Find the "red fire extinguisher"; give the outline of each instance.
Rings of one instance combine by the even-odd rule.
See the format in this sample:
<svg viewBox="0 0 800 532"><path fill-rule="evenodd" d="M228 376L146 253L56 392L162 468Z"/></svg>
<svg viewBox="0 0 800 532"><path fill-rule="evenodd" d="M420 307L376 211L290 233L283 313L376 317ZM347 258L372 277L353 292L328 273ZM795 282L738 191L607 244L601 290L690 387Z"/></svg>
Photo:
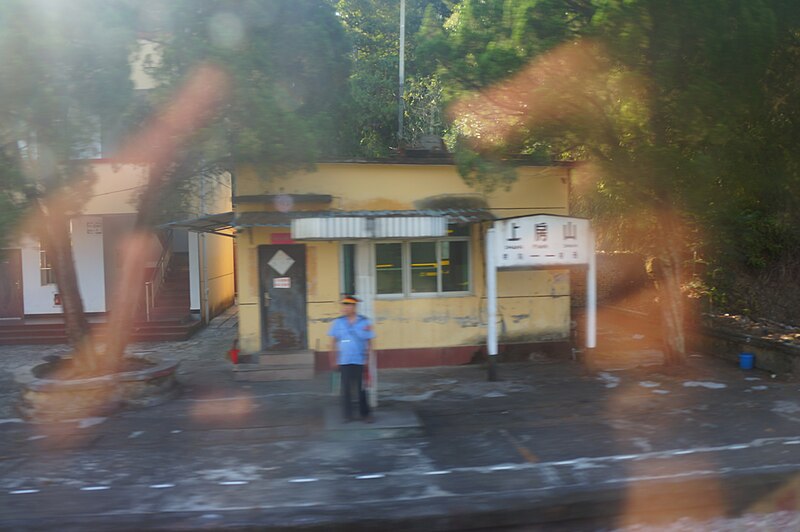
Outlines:
<svg viewBox="0 0 800 532"><path fill-rule="evenodd" d="M240 350L238 348L238 339L235 339L231 348L228 353L230 359L233 364L239 364L239 354Z"/></svg>

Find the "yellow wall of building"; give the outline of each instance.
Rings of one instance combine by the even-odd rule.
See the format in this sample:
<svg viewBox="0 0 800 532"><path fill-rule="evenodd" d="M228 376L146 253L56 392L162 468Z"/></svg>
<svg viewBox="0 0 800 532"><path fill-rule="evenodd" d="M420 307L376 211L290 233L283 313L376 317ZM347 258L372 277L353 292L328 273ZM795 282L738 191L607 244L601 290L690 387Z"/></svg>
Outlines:
<svg viewBox="0 0 800 532"><path fill-rule="evenodd" d="M234 272L234 243L233 238L213 235L207 235L205 239L206 251L206 264L207 270L209 314L212 318L233 304L235 291Z"/></svg>
<svg viewBox="0 0 800 532"><path fill-rule="evenodd" d="M415 208L415 202L423 198L445 194L477 194L466 186L453 166L383 164L331 164L319 164L317 173L305 173L264 182L253 170L244 170L237 173L237 195L280 194L331 194L334 198L331 208L347 210L407 210ZM485 342L486 328L484 258L484 232L487 225L473 224L471 242L471 294L460 296L409 297L398 299L375 299L377 349L395 349L478 345ZM568 273L560 270L501 272L498 276L498 327L501 341L546 341L567 339L569 332L570 311ZM309 349L326 350L329 344L327 333L330 323L339 314L340 276L340 242L306 242L308 291L308 344ZM568 178L566 168L520 168L519 178L509 191L499 190L485 198L497 217L520 216L536 213L567 214ZM239 288L240 346L247 353L261 350L261 319L259 305L258 246L272 243L272 233L286 233L289 228L248 228L237 235L237 269ZM249 204L241 210L258 210L266 207Z"/></svg>
<svg viewBox="0 0 800 532"><path fill-rule="evenodd" d="M259 301L258 245L269 242L268 233L260 228L251 228L237 234L236 256L236 268L238 288L239 310L239 335L240 347L243 351L251 353L261 351L261 331Z"/></svg>
<svg viewBox="0 0 800 532"><path fill-rule="evenodd" d="M137 199L148 178L148 169L145 165L125 164L117 164L101 162L92 164L94 179L90 198L84 207L82 213L88 215L129 214L136 213L138 209Z"/></svg>
<svg viewBox="0 0 800 532"><path fill-rule="evenodd" d="M416 208L415 202L425 198L442 195L477 195L476 191L465 184L453 165L390 164L337 163L320 163L315 172L303 172L287 176L262 179L255 168L242 168L237 173L237 195L282 194L328 194L333 196L332 209L345 210L408 210ZM517 169L518 179L509 190L498 189L484 198L499 218L535 213L567 214L568 191L566 167L522 167Z"/></svg>

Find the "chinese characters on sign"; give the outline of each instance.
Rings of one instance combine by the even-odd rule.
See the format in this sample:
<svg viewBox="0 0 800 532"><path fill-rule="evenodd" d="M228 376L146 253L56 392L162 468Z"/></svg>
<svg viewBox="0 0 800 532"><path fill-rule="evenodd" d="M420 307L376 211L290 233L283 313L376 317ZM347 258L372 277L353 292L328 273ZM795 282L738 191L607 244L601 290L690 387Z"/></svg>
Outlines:
<svg viewBox="0 0 800 532"><path fill-rule="evenodd" d="M92 235L102 235L103 231L102 221L87 221L86 230L87 234Z"/></svg>
<svg viewBox="0 0 800 532"><path fill-rule="evenodd" d="M280 289L278 288L286 289L291 288L291 277L277 277L273 279L273 288Z"/></svg>
<svg viewBox="0 0 800 532"><path fill-rule="evenodd" d="M589 221L585 219L550 215L536 215L496 221L494 225L498 233L499 241L496 251L497 269L503 269L529 267L572 265L587 264L592 247L590 240Z"/></svg>

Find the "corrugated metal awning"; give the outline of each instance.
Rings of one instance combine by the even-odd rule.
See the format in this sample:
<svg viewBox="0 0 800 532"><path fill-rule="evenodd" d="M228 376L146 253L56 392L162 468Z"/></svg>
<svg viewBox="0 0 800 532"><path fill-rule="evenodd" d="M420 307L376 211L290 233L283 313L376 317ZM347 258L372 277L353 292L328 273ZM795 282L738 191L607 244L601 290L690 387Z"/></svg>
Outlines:
<svg viewBox="0 0 800 532"><path fill-rule="evenodd" d="M392 234L391 224L401 225L411 232L412 222L402 222L398 220L410 219L442 218L446 223L472 223L496 219L488 209L429 209L425 210L391 211L297 211L283 212L269 211L236 213L230 212L207 215L187 220L166 223L160 227L182 229L191 231L228 235L222 231L238 228L265 227L292 227L292 220L311 219L323 220L328 219L356 219L361 221L351 223L358 224L368 224L370 219L376 223L371 229L372 234L381 235ZM343 237L346 238L391 238L387 236L366 236L364 237ZM342 227L348 222L336 222ZM337 224L329 222L332 227ZM396 221L389 223L390 218ZM403 229L396 229L396 233Z"/></svg>
<svg viewBox="0 0 800 532"><path fill-rule="evenodd" d="M374 217L303 218L292 220L291 225L292 238L296 240L322 240L363 239L370 238L379 239L402 238L425 238L446 236L448 221L446 217L415 217Z"/></svg>

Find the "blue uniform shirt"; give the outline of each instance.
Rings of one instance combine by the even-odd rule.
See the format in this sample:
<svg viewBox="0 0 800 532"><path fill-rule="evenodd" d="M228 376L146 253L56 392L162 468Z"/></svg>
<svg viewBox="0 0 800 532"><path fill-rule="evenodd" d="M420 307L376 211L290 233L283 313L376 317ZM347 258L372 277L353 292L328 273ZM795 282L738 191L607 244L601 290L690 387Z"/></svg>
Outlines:
<svg viewBox="0 0 800 532"><path fill-rule="evenodd" d="M365 365L368 353L367 350L367 344L368 340L375 337L375 333L372 329L370 320L364 316L357 315L355 321L351 324L346 316L341 316L333 321L329 330L328 335L336 339L338 350L338 358L337 362L339 365L354 364Z"/></svg>

